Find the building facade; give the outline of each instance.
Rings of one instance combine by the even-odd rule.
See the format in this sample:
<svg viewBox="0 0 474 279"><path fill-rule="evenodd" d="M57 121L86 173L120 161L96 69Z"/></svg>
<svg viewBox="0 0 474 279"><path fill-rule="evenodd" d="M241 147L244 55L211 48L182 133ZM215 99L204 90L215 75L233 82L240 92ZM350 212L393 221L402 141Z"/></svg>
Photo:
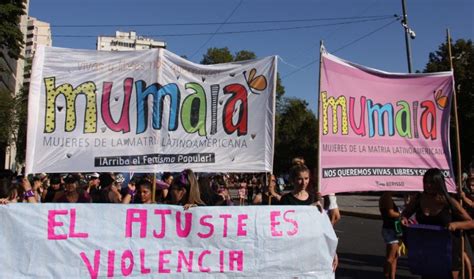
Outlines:
<svg viewBox="0 0 474 279"><path fill-rule="evenodd" d="M153 40L153 39L140 36L137 36L136 32L132 31L128 32L116 31L115 37L109 36L99 36L97 39L97 50L112 51L121 51L142 50L156 48L166 48L165 42Z"/></svg>
<svg viewBox="0 0 474 279"><path fill-rule="evenodd" d="M28 17L27 26L25 45L25 65L23 85L25 88L29 88L29 84L31 73L31 68L32 60L37 49L38 45L52 46L52 36L51 31L50 24L46 22L40 21L33 17Z"/></svg>

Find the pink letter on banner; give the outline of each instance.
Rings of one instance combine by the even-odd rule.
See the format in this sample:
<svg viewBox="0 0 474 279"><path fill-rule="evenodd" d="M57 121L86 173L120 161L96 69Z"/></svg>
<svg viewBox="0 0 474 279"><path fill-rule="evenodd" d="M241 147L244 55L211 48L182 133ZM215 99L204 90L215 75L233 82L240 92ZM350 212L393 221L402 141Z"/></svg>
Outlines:
<svg viewBox="0 0 474 279"><path fill-rule="evenodd" d="M431 168L440 168L445 175L447 187L450 192L454 192L456 187L453 179L454 175L451 165L451 154L449 142L451 100L454 80L452 72L413 74L390 73L358 65L325 52L322 54L319 116L319 139L320 160L318 172L318 181L322 195L341 192L370 191L418 191L423 190L422 176L425 171Z"/></svg>
<svg viewBox="0 0 474 279"><path fill-rule="evenodd" d="M298 223L293 219L287 217L287 214L290 213L295 213L295 210L286 210L283 215L283 219L287 222L292 224L293 226L293 230L287 232L289 236L292 236L298 233Z"/></svg>
<svg viewBox="0 0 474 279"><path fill-rule="evenodd" d="M207 234L199 232L198 235L201 238L208 238L213 235L214 231L214 226L213 224L206 221L206 219L212 218L212 215L203 215L200 219L200 224L204 227L209 227L209 231Z"/></svg>
<svg viewBox="0 0 474 279"><path fill-rule="evenodd" d="M281 236L283 235L282 231L279 231L275 228L281 223L275 219L281 215L282 214L278 211L271 211L270 214L270 218L271 222L270 223L271 235L274 236Z"/></svg>
<svg viewBox="0 0 474 279"><path fill-rule="evenodd" d="M193 251L189 251L188 259L186 256L184 252L180 250L178 252L178 261L177 272L182 272L183 262L185 266L186 264L187 270L188 272L192 272L192 266L194 253Z"/></svg>
<svg viewBox="0 0 474 279"><path fill-rule="evenodd" d="M121 260L121 268L122 274L123 276L127 276L131 274L133 270L134 266L134 262L133 253L132 254L131 250L125 250L122 255ZM127 259L129 263L128 266L126 266L127 262Z"/></svg>
<svg viewBox="0 0 474 279"><path fill-rule="evenodd" d="M223 219L224 223L223 226L223 237L227 237L228 221L226 221L230 218L232 218L232 215L230 214L222 214L218 216Z"/></svg>
<svg viewBox="0 0 474 279"><path fill-rule="evenodd" d="M132 226L134 222L138 222L140 226L140 238L145 238L146 236L147 224L147 210L145 209L127 209L126 218L126 238L128 238L132 237Z"/></svg>
<svg viewBox="0 0 474 279"><path fill-rule="evenodd" d="M109 250L108 253L108 262L107 277L110 278L114 277L115 259L115 250Z"/></svg>
<svg viewBox="0 0 474 279"><path fill-rule="evenodd" d="M243 222L248 219L248 215L246 214L239 214L238 217L238 223L237 232L237 236L245 236L247 235L247 231L245 230L246 224Z"/></svg>
<svg viewBox="0 0 474 279"><path fill-rule="evenodd" d="M156 238L162 238L165 236L166 228L166 215L170 215L171 214L171 210L167 210L155 209L154 213L156 214L154 215L161 215L161 229L160 233L156 233L156 230L153 230L153 236Z"/></svg>
<svg viewBox="0 0 474 279"><path fill-rule="evenodd" d="M70 209L70 213L71 217L70 218L70 237L73 238L88 238L88 233L77 233L75 232L76 216L76 209L74 208L72 209Z"/></svg>
<svg viewBox="0 0 474 279"><path fill-rule="evenodd" d="M200 272L209 272L212 270L208 267L204 267L203 265L204 257L209 254L211 254L212 253L208 250L203 250L205 251L202 251L198 258L198 264Z"/></svg>
<svg viewBox="0 0 474 279"><path fill-rule="evenodd" d="M140 254L140 260L141 274L147 274L151 272L151 269L146 267L145 264L145 258L146 260L145 253L145 249L141 249L139 250Z"/></svg>
<svg viewBox="0 0 474 279"><path fill-rule="evenodd" d="M166 255L170 255L171 254L171 250L163 250L159 251L159 267L158 272L161 273L169 273L172 271L164 266L167 264L171 261L169 259L165 258Z"/></svg>
<svg viewBox="0 0 474 279"><path fill-rule="evenodd" d="M235 263L237 263L237 269L238 271L242 271L243 269L243 255L244 257L243 251L230 251L229 254L230 269L232 272L235 268Z"/></svg>
<svg viewBox="0 0 474 279"><path fill-rule="evenodd" d="M65 210L49 210L48 213L48 239L51 240L56 240L67 239L67 235L65 234L56 235L54 231L54 228L58 226L63 226L63 222L56 222L55 220L55 216L58 215L67 215L69 211Z"/></svg>
<svg viewBox="0 0 474 279"><path fill-rule="evenodd" d="M85 264L89 272L91 279L95 279L98 278L99 269L100 265L100 250L95 250L94 257L94 266L92 266L86 254L83 252L80 253L80 256Z"/></svg>
<svg viewBox="0 0 474 279"><path fill-rule="evenodd" d="M179 212L176 212L176 231L178 236L182 238L184 238L188 237L191 230L192 214L193 213L187 212L185 214L185 226L183 230L182 225L182 221L181 212L177 211Z"/></svg>

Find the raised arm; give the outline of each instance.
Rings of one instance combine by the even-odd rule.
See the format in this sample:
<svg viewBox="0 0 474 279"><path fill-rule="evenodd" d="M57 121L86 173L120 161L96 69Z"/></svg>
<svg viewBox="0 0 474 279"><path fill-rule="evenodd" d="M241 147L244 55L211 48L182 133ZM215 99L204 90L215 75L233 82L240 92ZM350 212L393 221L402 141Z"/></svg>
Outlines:
<svg viewBox="0 0 474 279"><path fill-rule="evenodd" d="M136 193L136 187L135 183L129 183L127 187L128 187L128 189L127 193L122 200L122 203L125 204L129 204L133 199Z"/></svg>
<svg viewBox="0 0 474 279"><path fill-rule="evenodd" d="M24 199L27 200L28 203L37 203L37 201L31 185L29 181L26 177L24 177L21 184L24 190Z"/></svg>

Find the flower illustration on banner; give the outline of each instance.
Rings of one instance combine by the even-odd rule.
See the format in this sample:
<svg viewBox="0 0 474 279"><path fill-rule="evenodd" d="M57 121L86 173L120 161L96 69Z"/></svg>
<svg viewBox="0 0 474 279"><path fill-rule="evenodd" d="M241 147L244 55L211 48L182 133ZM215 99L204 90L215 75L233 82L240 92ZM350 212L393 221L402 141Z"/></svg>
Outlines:
<svg viewBox="0 0 474 279"><path fill-rule="evenodd" d="M437 107L442 110L446 108L448 104L448 97L444 95L443 96L443 91L444 90L440 89L436 91L434 91L434 96L436 103Z"/></svg>
<svg viewBox="0 0 474 279"><path fill-rule="evenodd" d="M247 77L247 71L244 71L243 73L246 80L247 84L251 90L251 92L255 94L260 94L255 92L254 91L254 90L261 91L265 90L267 86L267 81L265 77L266 76L260 75L256 76L257 70L254 68L252 68Z"/></svg>

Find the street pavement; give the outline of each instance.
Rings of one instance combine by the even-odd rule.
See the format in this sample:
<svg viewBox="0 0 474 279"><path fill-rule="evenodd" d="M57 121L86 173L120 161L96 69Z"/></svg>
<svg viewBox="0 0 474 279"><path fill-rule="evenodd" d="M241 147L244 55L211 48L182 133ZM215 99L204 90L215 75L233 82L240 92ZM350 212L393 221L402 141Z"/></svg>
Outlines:
<svg viewBox="0 0 474 279"><path fill-rule="evenodd" d="M382 219L379 212L378 201L381 194L337 194L337 201L340 211L342 215L353 216L371 219ZM397 206L402 207L404 203L403 198L399 197L394 197L393 199Z"/></svg>

